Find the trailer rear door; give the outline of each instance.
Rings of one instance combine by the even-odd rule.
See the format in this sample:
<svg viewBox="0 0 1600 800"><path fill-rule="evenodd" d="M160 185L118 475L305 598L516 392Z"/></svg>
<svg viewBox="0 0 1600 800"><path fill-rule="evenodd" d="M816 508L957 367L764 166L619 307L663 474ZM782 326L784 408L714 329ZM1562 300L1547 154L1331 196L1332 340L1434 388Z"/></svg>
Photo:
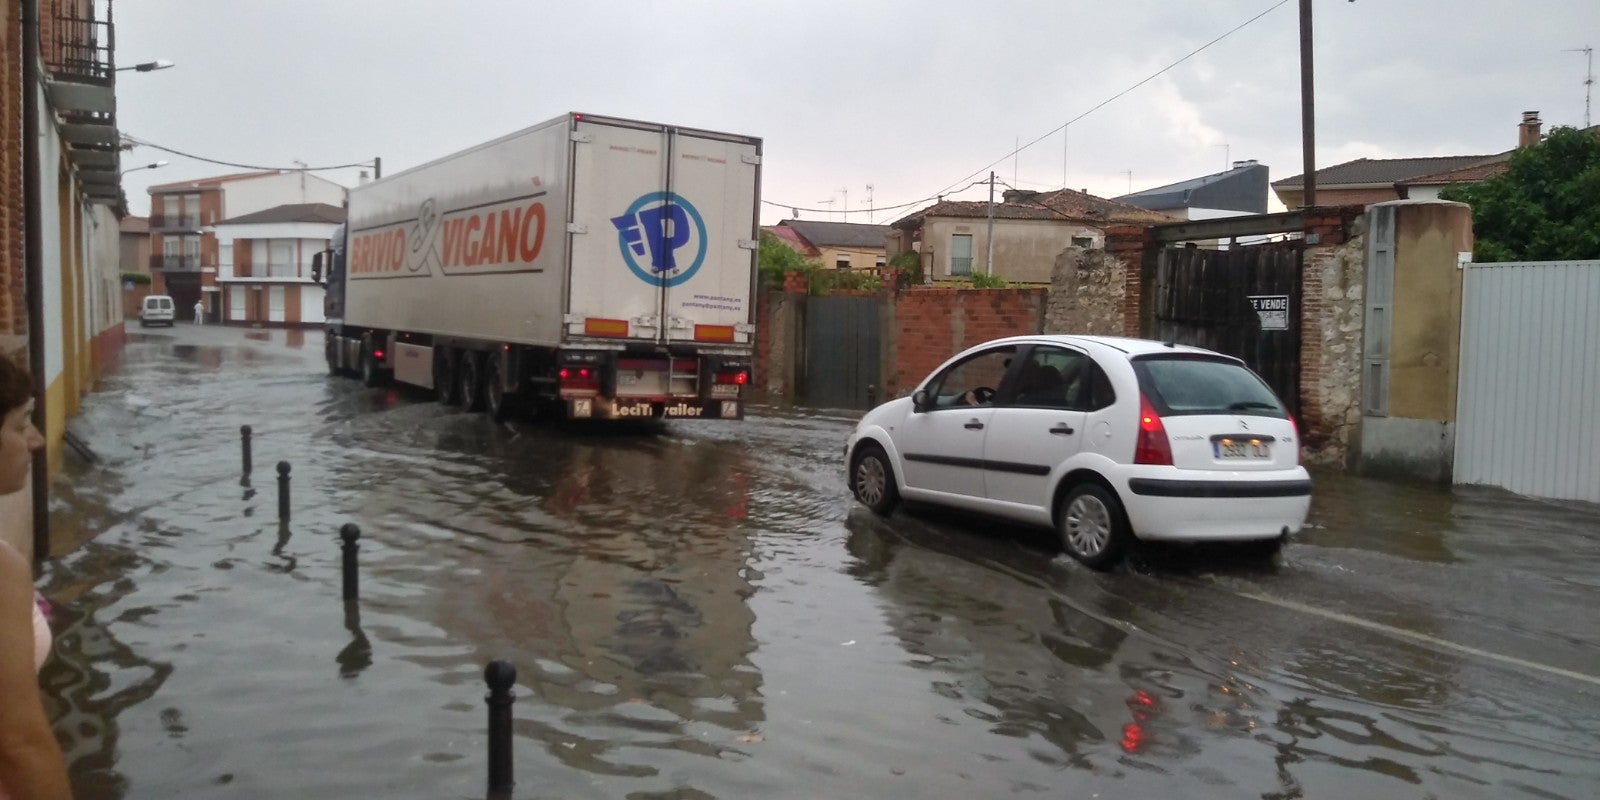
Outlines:
<svg viewBox="0 0 1600 800"><path fill-rule="evenodd" d="M673 191L684 211L677 216L688 219L696 231L679 253L680 273L663 287L668 340L748 344L752 333L750 300L755 267L758 148L754 142L683 131L674 134L671 178Z"/></svg>
<svg viewBox="0 0 1600 800"><path fill-rule="evenodd" d="M757 139L607 121L584 120L577 123L573 206L575 226L568 335L746 345L751 342L751 299L755 260L759 150Z"/></svg>
<svg viewBox="0 0 1600 800"><path fill-rule="evenodd" d="M661 282L657 265L663 260L660 205L667 185L667 140L663 131L581 120L574 124L572 195L571 271L566 322L568 336L659 341L661 337Z"/></svg>

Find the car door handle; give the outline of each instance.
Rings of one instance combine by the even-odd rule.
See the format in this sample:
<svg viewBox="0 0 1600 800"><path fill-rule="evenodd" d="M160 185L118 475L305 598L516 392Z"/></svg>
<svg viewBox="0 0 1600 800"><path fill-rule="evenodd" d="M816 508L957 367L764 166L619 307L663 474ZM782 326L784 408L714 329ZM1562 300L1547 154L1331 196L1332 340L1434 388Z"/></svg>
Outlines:
<svg viewBox="0 0 1600 800"><path fill-rule="evenodd" d="M967 429L972 430L980 430L984 428L984 424L977 419L971 419L963 426Z"/></svg>
<svg viewBox="0 0 1600 800"><path fill-rule="evenodd" d="M1057 435L1071 435L1075 433L1075 429L1065 423L1060 423L1049 429L1049 433Z"/></svg>

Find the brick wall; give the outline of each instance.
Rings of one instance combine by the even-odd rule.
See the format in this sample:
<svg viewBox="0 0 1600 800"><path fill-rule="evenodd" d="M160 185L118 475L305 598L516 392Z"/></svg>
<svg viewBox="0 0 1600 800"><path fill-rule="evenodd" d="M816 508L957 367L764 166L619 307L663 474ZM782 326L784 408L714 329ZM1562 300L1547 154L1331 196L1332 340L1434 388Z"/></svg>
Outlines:
<svg viewBox="0 0 1600 800"><path fill-rule="evenodd" d="M0 334L26 335L24 253L24 193L22 159L24 137L22 133L22 42L15 4L7 4L7 13L0 15L0 276Z"/></svg>
<svg viewBox="0 0 1600 800"><path fill-rule="evenodd" d="M995 338L1040 332L1044 323L1045 300L1049 291L1039 288L1013 289L962 289L917 287L900 293L890 307L893 318L890 324L891 347L884 398L899 396L907 392L950 356L966 348Z"/></svg>

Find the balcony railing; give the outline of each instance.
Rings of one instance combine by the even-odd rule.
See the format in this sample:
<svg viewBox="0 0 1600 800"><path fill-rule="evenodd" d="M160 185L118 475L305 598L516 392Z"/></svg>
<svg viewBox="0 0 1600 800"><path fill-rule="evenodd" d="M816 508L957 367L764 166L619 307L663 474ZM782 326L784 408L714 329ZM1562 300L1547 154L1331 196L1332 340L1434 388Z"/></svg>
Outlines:
<svg viewBox="0 0 1600 800"><path fill-rule="evenodd" d="M149 228L153 231L200 231L202 226L198 215L177 215L169 216L156 213L149 218Z"/></svg>
<svg viewBox="0 0 1600 800"><path fill-rule="evenodd" d="M199 271L201 265L199 256L151 255L150 260L151 270L182 271Z"/></svg>
<svg viewBox="0 0 1600 800"><path fill-rule="evenodd" d="M109 20L87 19L58 14L50 23L54 33L50 40L41 42L42 53L52 74L60 79L93 83L110 84L113 78L114 27Z"/></svg>

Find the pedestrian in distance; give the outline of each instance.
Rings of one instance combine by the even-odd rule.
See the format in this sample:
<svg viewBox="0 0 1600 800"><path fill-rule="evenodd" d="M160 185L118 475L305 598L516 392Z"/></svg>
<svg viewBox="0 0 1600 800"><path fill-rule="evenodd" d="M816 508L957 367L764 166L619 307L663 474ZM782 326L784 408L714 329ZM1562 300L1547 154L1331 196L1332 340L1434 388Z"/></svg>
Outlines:
<svg viewBox="0 0 1600 800"><path fill-rule="evenodd" d="M199 325L203 324L204 303L203 300L197 300L193 308L194 310L194 324Z"/></svg>
<svg viewBox="0 0 1600 800"><path fill-rule="evenodd" d="M51 634L27 559L10 544L0 539L0 800L70 800L71 792L64 760L44 709L37 674L51 648ZM5 411L0 427L0 495L20 492L27 482L34 453L44 445L44 439L32 423L32 382L28 372L4 354L0 354L0 410Z"/></svg>

